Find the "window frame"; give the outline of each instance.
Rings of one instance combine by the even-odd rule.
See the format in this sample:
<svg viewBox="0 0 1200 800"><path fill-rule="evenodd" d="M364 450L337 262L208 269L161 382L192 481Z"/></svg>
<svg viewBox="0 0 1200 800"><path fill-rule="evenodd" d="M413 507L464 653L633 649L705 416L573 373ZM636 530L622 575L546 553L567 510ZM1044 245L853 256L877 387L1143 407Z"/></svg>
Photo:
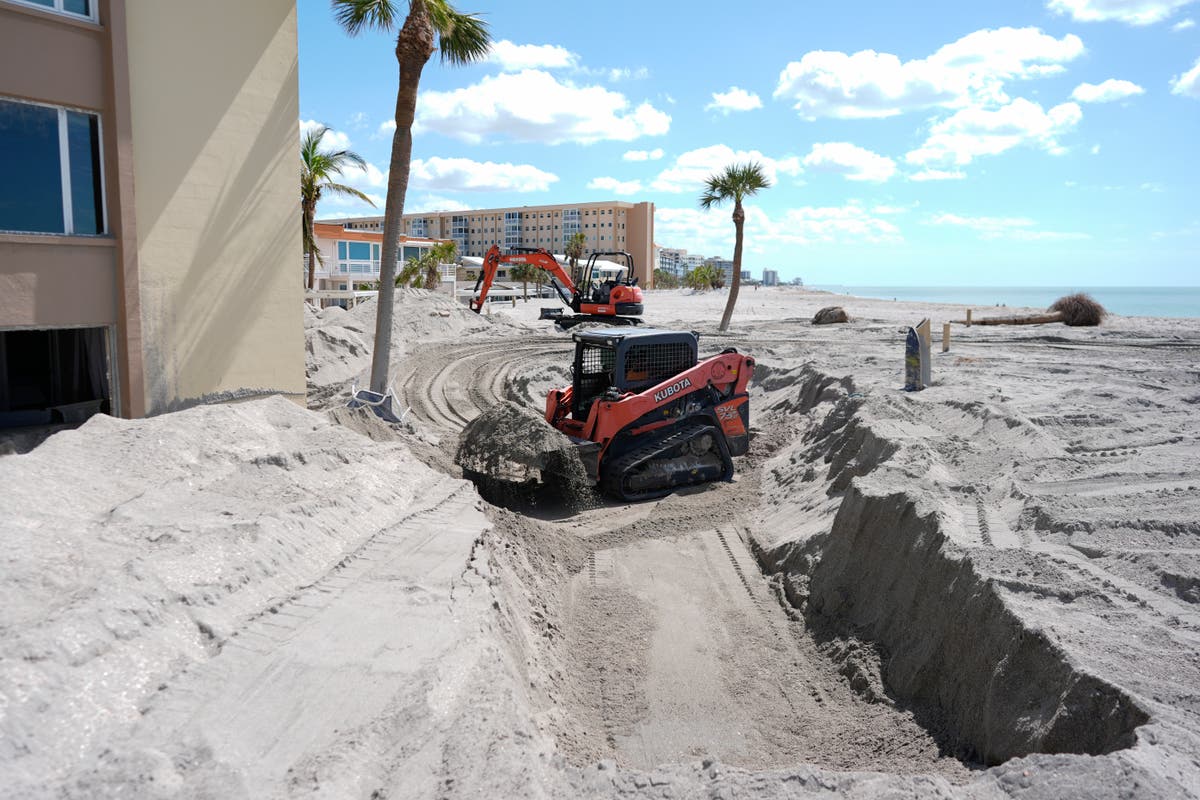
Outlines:
<svg viewBox="0 0 1200 800"><path fill-rule="evenodd" d="M16 5L66 17L70 19L79 20L99 24L98 12L99 0L88 0L91 12L87 15L67 10L64 7L65 0L52 0L53 5L49 6L30 0L3 0L9 3Z"/></svg>
<svg viewBox="0 0 1200 800"><path fill-rule="evenodd" d="M60 170L61 190L63 194L63 232L29 231L11 230L0 226L0 234L10 234L48 236L70 236L95 238L111 236L110 219L107 204L107 186L105 169L104 131L102 114L96 111L77 107L31 101L0 94L0 101L52 109L57 112L59 166ZM93 233L81 233L74 231L73 197L71 191L71 165L67 113L85 114L96 119L100 195L99 200L99 214L103 223L100 231Z"/></svg>

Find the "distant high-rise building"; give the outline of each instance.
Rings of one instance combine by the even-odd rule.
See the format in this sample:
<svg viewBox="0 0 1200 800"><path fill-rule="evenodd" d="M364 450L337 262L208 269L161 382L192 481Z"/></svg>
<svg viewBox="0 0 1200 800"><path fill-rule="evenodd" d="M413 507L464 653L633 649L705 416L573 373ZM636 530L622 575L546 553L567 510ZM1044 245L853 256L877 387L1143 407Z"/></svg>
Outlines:
<svg viewBox="0 0 1200 800"><path fill-rule="evenodd" d="M762 283L765 286L775 286L779 285L779 278L777 270L768 269L764 269Z"/></svg>

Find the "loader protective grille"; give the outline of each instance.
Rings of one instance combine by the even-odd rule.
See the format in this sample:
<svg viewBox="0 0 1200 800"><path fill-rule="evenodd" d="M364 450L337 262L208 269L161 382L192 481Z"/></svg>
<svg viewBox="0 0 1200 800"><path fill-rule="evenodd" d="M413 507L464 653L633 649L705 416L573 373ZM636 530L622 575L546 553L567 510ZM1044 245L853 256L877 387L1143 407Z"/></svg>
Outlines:
<svg viewBox="0 0 1200 800"><path fill-rule="evenodd" d="M622 389L632 391L639 391L662 382L688 370L695 365L692 347L682 341L670 343L646 344L631 345L625 353L624 364L625 373Z"/></svg>
<svg viewBox="0 0 1200 800"><path fill-rule="evenodd" d="M614 385L615 351L612 347L592 344L584 344L577 348L573 397L573 414L578 420L587 414L592 402L607 389Z"/></svg>

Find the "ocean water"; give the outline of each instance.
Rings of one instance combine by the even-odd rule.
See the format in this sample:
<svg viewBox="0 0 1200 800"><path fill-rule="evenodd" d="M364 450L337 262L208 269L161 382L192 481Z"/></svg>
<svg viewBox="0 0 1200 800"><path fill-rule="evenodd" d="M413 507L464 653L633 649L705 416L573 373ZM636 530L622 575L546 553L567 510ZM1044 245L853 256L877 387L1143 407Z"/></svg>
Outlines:
<svg viewBox="0 0 1200 800"><path fill-rule="evenodd" d="M911 287L814 285L807 288L821 289L838 293L874 298L961 304L982 309L997 306L1046 308L1059 297L1078 291L1087 292L1111 313L1129 316L1200 318L1200 287Z"/></svg>

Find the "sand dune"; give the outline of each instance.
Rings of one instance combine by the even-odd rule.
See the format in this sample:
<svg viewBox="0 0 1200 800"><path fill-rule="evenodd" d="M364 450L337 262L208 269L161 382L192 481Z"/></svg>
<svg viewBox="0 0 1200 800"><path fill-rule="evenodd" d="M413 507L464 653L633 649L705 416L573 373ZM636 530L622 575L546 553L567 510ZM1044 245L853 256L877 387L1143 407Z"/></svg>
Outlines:
<svg viewBox="0 0 1200 800"><path fill-rule="evenodd" d="M277 399L198 409L134 423L99 418L24 455L0 458L7 551L0 589L0 779L10 796L647 797L1192 797L1200 795L1200 549L1199 545L1200 329L1195 321L1114 317L1099 329L955 327L950 352L935 354L931 388L903 393L903 329L926 315L936 324L964 316L962 307L874 301L782 288L744 291L731 331L716 332L723 294L647 293L648 322L700 331L702 355L732 346L755 355L752 451L738 462L738 479L631 506L602 502L576 514L518 513L484 505L451 464L461 428L501 398L538 408L547 388L565 382L570 338L536 321L539 300L479 317L416 294L403 296L393 374L407 422L397 430L339 407L348 382L365 379L370 339L365 310L309 317L311 411ZM851 324L812 327L812 313L835 302L851 313Z"/></svg>

